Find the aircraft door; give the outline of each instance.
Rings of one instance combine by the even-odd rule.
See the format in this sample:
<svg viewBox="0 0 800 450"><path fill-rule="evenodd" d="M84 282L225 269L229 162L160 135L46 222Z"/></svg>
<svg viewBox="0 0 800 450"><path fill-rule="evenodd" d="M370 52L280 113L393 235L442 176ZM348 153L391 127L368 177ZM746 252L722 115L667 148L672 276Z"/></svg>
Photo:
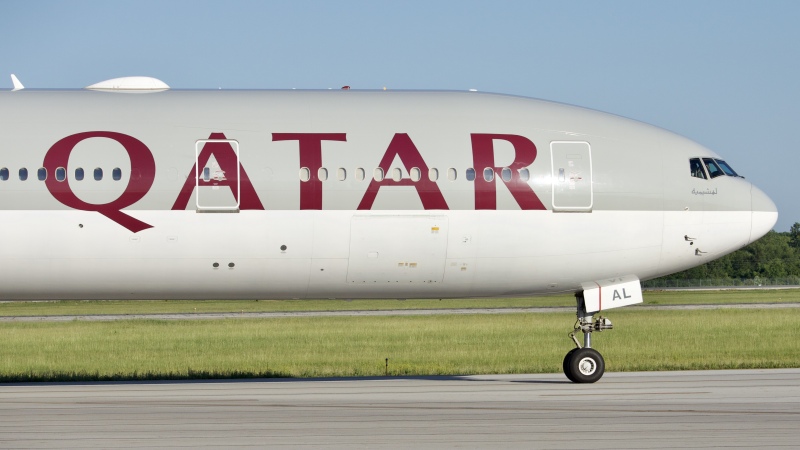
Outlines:
<svg viewBox="0 0 800 450"><path fill-rule="evenodd" d="M434 284L442 282L447 254L448 218L444 216L354 216L351 221L350 255L348 263L347 281L352 284L375 283L401 283L405 286L412 284Z"/></svg>
<svg viewBox="0 0 800 450"><path fill-rule="evenodd" d="M195 148L196 194L196 201L197 209L201 211L239 211L240 187L239 143L235 140L221 139L204 139L196 141Z"/></svg>
<svg viewBox="0 0 800 450"><path fill-rule="evenodd" d="M592 175L591 147L588 142L578 141L555 141L550 144L551 155L552 199L553 211L591 212L593 204Z"/></svg>

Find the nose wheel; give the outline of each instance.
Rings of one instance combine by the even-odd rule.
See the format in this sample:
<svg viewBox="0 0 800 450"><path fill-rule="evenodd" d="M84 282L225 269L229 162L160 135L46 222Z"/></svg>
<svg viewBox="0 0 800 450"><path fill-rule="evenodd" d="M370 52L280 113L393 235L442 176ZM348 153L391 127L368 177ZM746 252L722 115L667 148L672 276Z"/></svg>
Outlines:
<svg viewBox="0 0 800 450"><path fill-rule="evenodd" d="M563 364L564 373L572 382L579 383L593 383L599 380L603 376L605 368L604 360L601 354L593 348L577 348L572 350L565 356Z"/></svg>
<svg viewBox="0 0 800 450"><path fill-rule="evenodd" d="M582 293L577 293L576 297L578 305L577 314L578 318L573 331L569 335L577 347L567 353L562 364L564 373L570 381L577 383L593 383L597 381L603 376L605 369L605 363L601 354L591 347L591 333L595 331L611 330L613 326L610 320L601 316L596 319L585 311ZM583 346L575 336L575 332L583 332Z"/></svg>

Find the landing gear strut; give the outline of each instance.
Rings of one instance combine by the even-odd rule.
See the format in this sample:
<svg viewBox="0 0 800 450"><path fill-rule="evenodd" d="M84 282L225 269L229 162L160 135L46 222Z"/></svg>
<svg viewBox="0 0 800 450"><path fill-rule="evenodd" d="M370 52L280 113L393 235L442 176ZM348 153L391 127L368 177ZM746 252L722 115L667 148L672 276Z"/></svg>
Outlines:
<svg viewBox="0 0 800 450"><path fill-rule="evenodd" d="M567 353L563 362L563 370L568 379L576 383L594 383L602 377L605 369L605 364L601 354L591 347L591 332L609 330L613 328L611 321L605 317L599 316L595 319L592 314L587 313L582 292L578 292L576 296L577 306L577 319L573 332L569 333L570 338L574 341L576 348ZM574 334L579 331L583 332L583 346Z"/></svg>

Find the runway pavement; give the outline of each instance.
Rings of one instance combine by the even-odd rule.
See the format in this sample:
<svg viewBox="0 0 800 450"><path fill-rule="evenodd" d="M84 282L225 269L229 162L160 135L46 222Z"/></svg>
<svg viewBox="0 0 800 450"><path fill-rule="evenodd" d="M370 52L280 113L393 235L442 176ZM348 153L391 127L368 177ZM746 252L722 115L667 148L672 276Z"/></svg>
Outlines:
<svg viewBox="0 0 800 450"><path fill-rule="evenodd" d="M196 448L200 447L383 448L581 448L585 449L714 448L797 448L800 443L800 369L773 370L609 373L596 385L571 385L562 374L303 380L272 380L0 385L0 448Z"/></svg>

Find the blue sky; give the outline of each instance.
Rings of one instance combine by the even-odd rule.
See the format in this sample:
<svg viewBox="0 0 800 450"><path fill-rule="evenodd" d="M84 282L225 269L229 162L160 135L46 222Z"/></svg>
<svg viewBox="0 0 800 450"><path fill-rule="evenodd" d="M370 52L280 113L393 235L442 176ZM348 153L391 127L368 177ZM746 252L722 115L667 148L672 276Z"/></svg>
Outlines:
<svg viewBox="0 0 800 450"><path fill-rule="evenodd" d="M783 232L800 219L800 150L794 138L800 123L800 2L788 1L434 1L140 1L130 2L96 1L0 1L0 88L11 88L10 73L15 73L28 88L80 88L104 79L132 75L156 76L175 88L324 88L333 87L413 89L475 89L549 99L611 112L661 126L696 140L723 155L734 168L768 193L777 203L781 214L776 229Z"/></svg>

